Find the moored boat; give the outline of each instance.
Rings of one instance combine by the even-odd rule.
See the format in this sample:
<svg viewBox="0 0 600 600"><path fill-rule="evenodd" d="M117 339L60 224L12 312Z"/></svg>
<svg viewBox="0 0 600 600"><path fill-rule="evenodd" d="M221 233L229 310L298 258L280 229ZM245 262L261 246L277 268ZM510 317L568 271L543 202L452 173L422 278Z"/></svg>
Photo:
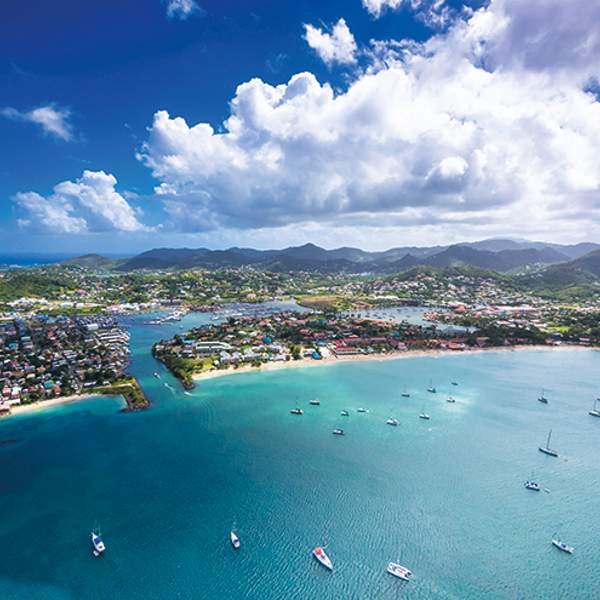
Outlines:
<svg viewBox="0 0 600 600"><path fill-rule="evenodd" d="M386 424L393 426L397 426L399 425L399 421L396 419L392 417L391 417L386 420Z"/></svg>
<svg viewBox="0 0 600 600"><path fill-rule="evenodd" d="M568 545L563 542L559 539L557 538L553 538L552 540L552 544L560 550L566 553L571 554L574 552L574 547Z"/></svg>
<svg viewBox="0 0 600 600"><path fill-rule="evenodd" d="M437 391L435 387L433 385L431 381L430 380L430 384L427 390L430 393L437 393Z"/></svg>
<svg viewBox="0 0 600 600"><path fill-rule="evenodd" d="M312 555L316 558L318 562L326 568L331 571L333 570L333 566L332 562L322 547L317 547L312 550Z"/></svg>
<svg viewBox="0 0 600 600"><path fill-rule="evenodd" d="M407 568L403 566L398 563L390 562L387 567L386 572L396 577L408 581L412 578L412 572Z"/></svg>
<svg viewBox="0 0 600 600"><path fill-rule="evenodd" d="M358 408L357 411L359 413L365 413L368 411L364 408Z"/></svg>
<svg viewBox="0 0 600 600"><path fill-rule="evenodd" d="M600 410L597 409L597 404L599 399L596 399L591 410L590 410L588 414L595 417L600 417Z"/></svg>
<svg viewBox="0 0 600 600"><path fill-rule="evenodd" d="M297 407L290 410L290 413L296 415L301 415L303 414L303 410L302 409Z"/></svg>
<svg viewBox="0 0 600 600"><path fill-rule="evenodd" d="M310 405L320 405L321 403L319 399L311 399L309 402Z"/></svg>
<svg viewBox="0 0 600 600"><path fill-rule="evenodd" d="M431 417L426 413L423 411L422 411L419 416L420 419L426 420L430 420Z"/></svg>
<svg viewBox="0 0 600 600"><path fill-rule="evenodd" d="M550 448L550 442L552 431L553 430L550 430L548 436L546 446L541 446L537 449L541 452L550 456L556 457L560 456L557 454L559 453L554 450Z"/></svg>
<svg viewBox="0 0 600 600"><path fill-rule="evenodd" d="M342 416L349 416L349 412L346 410L342 410L340 414Z"/></svg>
<svg viewBox="0 0 600 600"><path fill-rule="evenodd" d="M546 396L545 395L544 389L543 388L539 397L538 398L539 403L548 404L548 400Z"/></svg>
<svg viewBox="0 0 600 600"><path fill-rule="evenodd" d="M342 436L345 435L345 431L343 429L339 428L334 428L332 432L334 435L338 435Z"/></svg>

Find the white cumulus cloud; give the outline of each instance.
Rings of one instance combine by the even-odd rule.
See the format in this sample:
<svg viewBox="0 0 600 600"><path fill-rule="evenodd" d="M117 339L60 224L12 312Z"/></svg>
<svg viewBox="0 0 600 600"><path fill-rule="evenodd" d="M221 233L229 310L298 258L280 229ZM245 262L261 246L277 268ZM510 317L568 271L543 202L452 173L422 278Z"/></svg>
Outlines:
<svg viewBox="0 0 600 600"><path fill-rule="evenodd" d="M328 66L336 63L343 64L352 64L356 62L356 57L357 45L354 37L343 18L340 18L331 30L331 34L324 31L309 24L304 25L305 32L304 37L307 43Z"/></svg>
<svg viewBox="0 0 600 600"><path fill-rule="evenodd" d="M115 188L117 181L115 177L102 171L86 171L75 181L63 181L55 186L51 195L45 197L35 192L21 192L15 195L14 202L25 215L18 220L21 227L48 233L81 233L101 231L119 231L132 232L145 231L149 229L138 221L135 211Z"/></svg>
<svg viewBox="0 0 600 600"><path fill-rule="evenodd" d="M276 87L256 78L240 85L230 104L230 115L219 132L206 123L191 124L163 110L156 113L140 158L152 171L173 226L192 232L223 228L283 228L292 226L342 228L396 228L397 232L427 229L430 238L433 232L478 235L512 234L581 237L592 231L600 215L600 103L581 86L596 69L597 54L573 49L578 59L574 69L563 76L562 64L543 61L544 46L540 41L539 60L534 60L530 43L509 53L507 39L533 17L522 17L524 0L493 0L489 5L422 44L388 43L389 57L357 78L339 93L310 73L300 73ZM543 0L536 17L550 29L537 36L561 45L560 37L576 35L559 20L545 17L552 0ZM581 32L581 21L594 31L597 22L587 17L596 10L583 0L573 0L581 19L572 25L581 40L595 39Z"/></svg>
<svg viewBox="0 0 600 600"><path fill-rule="evenodd" d="M168 0L166 8L166 13L168 18L175 19L185 20L193 14L202 12L202 10L195 0Z"/></svg>
<svg viewBox="0 0 600 600"><path fill-rule="evenodd" d="M70 119L71 114L69 109L65 108L61 108L54 105L44 105L28 111L21 111L12 107L6 107L0 110L0 114L9 119L33 123L40 126L45 133L56 137L65 141L73 141L74 134Z"/></svg>
<svg viewBox="0 0 600 600"><path fill-rule="evenodd" d="M393 10L397 9L406 2L405 0L362 0L362 5L366 8L368 12L376 18L379 18L387 8Z"/></svg>

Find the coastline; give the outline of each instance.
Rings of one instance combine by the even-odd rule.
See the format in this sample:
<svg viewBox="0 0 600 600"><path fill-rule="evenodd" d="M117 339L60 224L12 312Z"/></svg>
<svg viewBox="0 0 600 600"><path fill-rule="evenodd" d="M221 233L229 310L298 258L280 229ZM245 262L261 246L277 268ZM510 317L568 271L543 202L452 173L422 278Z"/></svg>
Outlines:
<svg viewBox="0 0 600 600"><path fill-rule="evenodd" d="M11 407L11 413L5 416L8 417L36 412L49 408L87 400L105 398L108 394L91 393L89 394L76 394L20 405L15 405ZM125 407L127 403L121 394L116 393L115 397L119 396L122 400Z"/></svg>
<svg viewBox="0 0 600 600"><path fill-rule="evenodd" d="M265 363L258 367L248 365L237 368L231 367L227 369L207 371L193 375L193 381L197 383L205 380L245 373L276 371L286 369L316 367L355 362L380 361L429 357L442 357L468 355L495 352L508 352L526 350L558 351L567 349L572 350L594 350L594 347L573 345L550 346L537 344L538 345L518 345L507 347L496 347L469 349L459 351L430 349L398 352L383 354L353 355L338 357L329 357L318 360L305 358L295 361Z"/></svg>

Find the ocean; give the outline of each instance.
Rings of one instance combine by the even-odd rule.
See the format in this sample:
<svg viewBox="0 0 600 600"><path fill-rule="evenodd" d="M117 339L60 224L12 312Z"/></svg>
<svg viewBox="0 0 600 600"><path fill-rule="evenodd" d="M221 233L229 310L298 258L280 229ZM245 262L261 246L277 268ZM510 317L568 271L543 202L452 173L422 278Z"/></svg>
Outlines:
<svg viewBox="0 0 600 600"><path fill-rule="evenodd" d="M147 317L130 318L132 369L154 404L149 411L122 415L118 398L84 401L0 421L0 599L252 599L269 600L441 598L588 599L600 595L599 491L600 421L586 414L599 392L600 352L591 350L530 350L364 362L235 375L203 381L189 396L148 352L153 341L210 320L210 315L190 314L180 324L146 325ZM91 556L89 531L99 523L108 549L97 560ZM388 561L397 561L413 570L414 580L406 584L385 573ZM325 543L335 569L329 573L310 556L311 548ZM559 459L538 452L550 428ZM571 557L550 546L554 534L576 548ZM522 484L532 473L546 491L530 492ZM227 536L234 523L243 547L234 552ZM298 403L305 409L301 417L288 412ZM536 402L543 386L550 404ZM398 428L385 425L391 415L400 421ZM344 427L346 436L333 436L333 427ZM417 418L423 409L431 415L430 422ZM313 396L321 399L320 407L307 404ZM431 380L438 394L425 391ZM412 397L400 397L405 385ZM445 402L450 393L457 403Z"/></svg>

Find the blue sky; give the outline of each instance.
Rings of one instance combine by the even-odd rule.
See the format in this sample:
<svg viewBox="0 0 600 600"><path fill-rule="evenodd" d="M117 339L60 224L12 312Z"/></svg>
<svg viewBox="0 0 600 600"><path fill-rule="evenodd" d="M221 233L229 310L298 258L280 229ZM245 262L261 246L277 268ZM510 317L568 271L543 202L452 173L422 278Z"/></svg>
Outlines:
<svg viewBox="0 0 600 600"><path fill-rule="evenodd" d="M542 11L531 10L523 0L459 3L425 0L243 1L223 0L7 1L0 24L0 251L134 252L157 245L222 247L236 244L266 247L313 241L329 247L348 243L369 248L506 235L572 240L592 236L598 213L598 163L588 149L598 142L596 129L583 131L581 122L598 115L598 106L584 90L597 81L598 63L593 51L548 55L547 45L539 48L512 43L524 25L537 30L536 40L560 34L567 49L574 39L593 38L599 25L562 18L560 28ZM562 101L544 115L531 114L531 107L562 94ZM518 153L507 130L521 131L525 139ZM505 216L525 209L535 215L526 222ZM507 98L503 106L476 106L500 95ZM474 51L473 36L493 52ZM193 126L205 123L213 128L206 136ZM552 149L531 153L541 139ZM500 109L507 110L509 123L496 121ZM574 150L566 157L559 148L564 142ZM455 106L460 90L465 92L464 105ZM565 115L564 106L571 106L576 114ZM547 8L558 0L540 0ZM495 83L479 81L491 74ZM239 93L238 85L254 81ZM556 130L570 133L562 140Z"/></svg>

